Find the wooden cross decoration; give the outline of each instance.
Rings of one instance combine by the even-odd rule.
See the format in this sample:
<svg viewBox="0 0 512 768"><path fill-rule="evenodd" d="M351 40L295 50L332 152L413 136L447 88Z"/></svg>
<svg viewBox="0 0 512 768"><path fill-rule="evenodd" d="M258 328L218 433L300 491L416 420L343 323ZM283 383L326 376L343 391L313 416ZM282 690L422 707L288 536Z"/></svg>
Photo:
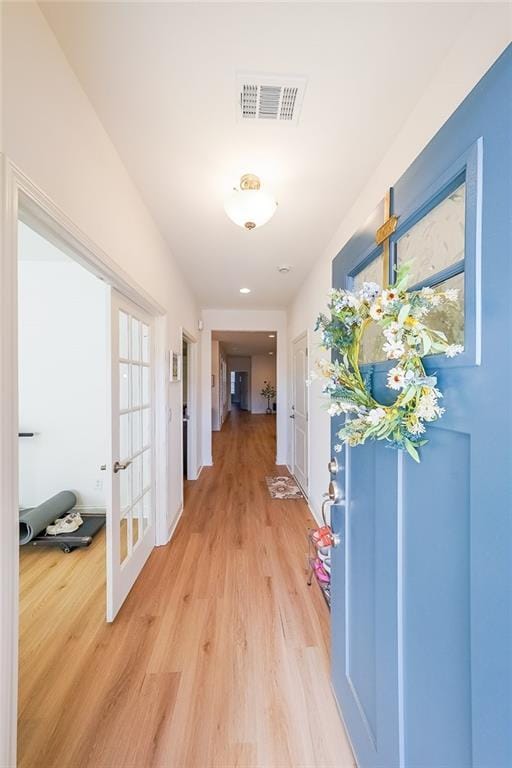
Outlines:
<svg viewBox="0 0 512 768"><path fill-rule="evenodd" d="M390 249L389 238L396 231L399 216L395 215L391 215L391 206L392 188L390 188L386 194L384 200L384 222L379 228L376 233L375 238L377 245L383 245L383 288L389 284L390 280L389 270L390 266Z"/></svg>

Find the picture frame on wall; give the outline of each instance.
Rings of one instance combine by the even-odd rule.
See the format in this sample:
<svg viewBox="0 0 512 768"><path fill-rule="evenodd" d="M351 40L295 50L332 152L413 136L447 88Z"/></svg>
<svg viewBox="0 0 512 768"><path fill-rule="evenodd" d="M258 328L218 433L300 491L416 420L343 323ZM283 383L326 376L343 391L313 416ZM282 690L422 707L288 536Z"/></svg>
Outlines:
<svg viewBox="0 0 512 768"><path fill-rule="evenodd" d="M172 350L170 350L169 355L169 381L172 383L181 381L181 355L180 355Z"/></svg>

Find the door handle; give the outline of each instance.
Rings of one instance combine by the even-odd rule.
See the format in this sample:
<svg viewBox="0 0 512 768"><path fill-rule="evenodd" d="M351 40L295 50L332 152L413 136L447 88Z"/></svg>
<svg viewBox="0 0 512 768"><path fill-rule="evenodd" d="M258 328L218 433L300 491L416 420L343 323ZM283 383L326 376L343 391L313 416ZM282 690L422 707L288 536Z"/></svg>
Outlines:
<svg viewBox="0 0 512 768"><path fill-rule="evenodd" d="M338 471L338 464L337 459L333 456L328 463L328 470L330 474L335 475Z"/></svg>
<svg viewBox="0 0 512 768"><path fill-rule="evenodd" d="M114 465L113 466L113 472L117 474L120 470L124 470L133 462L130 460L125 461L127 462L121 463L119 461L115 461Z"/></svg>
<svg viewBox="0 0 512 768"><path fill-rule="evenodd" d="M341 542L341 536L337 533L332 530L332 525L328 525L325 512L325 506L328 504L334 503L330 496L330 492L324 494L324 500L321 507L321 513L324 525L331 528L332 542L332 547L338 547Z"/></svg>
<svg viewBox="0 0 512 768"><path fill-rule="evenodd" d="M342 493L337 483L333 481L329 483L327 495L329 500L334 504L338 504L343 498Z"/></svg>

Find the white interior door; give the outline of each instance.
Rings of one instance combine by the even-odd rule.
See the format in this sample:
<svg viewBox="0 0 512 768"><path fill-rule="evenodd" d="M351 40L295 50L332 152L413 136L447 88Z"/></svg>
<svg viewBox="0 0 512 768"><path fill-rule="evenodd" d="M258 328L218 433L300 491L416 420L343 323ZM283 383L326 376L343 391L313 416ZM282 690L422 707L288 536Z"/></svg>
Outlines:
<svg viewBox="0 0 512 768"><path fill-rule="evenodd" d="M108 498L110 503L107 515L107 621L113 621L153 548L155 540L154 489L154 408L153 325L152 317L113 289L111 295L111 431L110 463L107 467L109 480Z"/></svg>
<svg viewBox="0 0 512 768"><path fill-rule="evenodd" d="M293 427L293 473L303 490L307 493L308 483L308 433L307 394L308 362L307 338L305 334L293 343L293 377L292 410L291 416Z"/></svg>

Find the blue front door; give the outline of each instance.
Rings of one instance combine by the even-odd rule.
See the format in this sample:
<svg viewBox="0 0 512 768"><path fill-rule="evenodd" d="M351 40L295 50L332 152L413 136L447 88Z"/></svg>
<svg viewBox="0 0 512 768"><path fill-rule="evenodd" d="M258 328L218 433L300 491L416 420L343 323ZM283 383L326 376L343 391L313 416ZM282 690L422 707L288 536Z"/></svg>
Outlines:
<svg viewBox="0 0 512 768"><path fill-rule="evenodd" d="M399 216L398 228L390 240L389 282L395 265L412 260L411 284L418 287L440 285L457 288L462 302L448 314L440 311L434 321L456 342L464 343L464 354L454 359L426 357L427 372L436 373L447 413L429 428L419 466L408 455L374 442L338 453L339 468L333 477L346 499L332 509L333 526L341 535L341 544L333 553L332 584L332 651L334 688L360 768L510 768L512 764L512 618L511 369L512 347L512 45L506 51L395 185L391 197L392 212ZM356 287L364 280L380 280L383 270L381 249L375 247L375 232L385 217L383 204L334 259L333 287ZM384 379L390 364L381 361L379 339L367 333L362 350L363 368L378 400L393 401ZM333 448L339 424L333 419Z"/></svg>

